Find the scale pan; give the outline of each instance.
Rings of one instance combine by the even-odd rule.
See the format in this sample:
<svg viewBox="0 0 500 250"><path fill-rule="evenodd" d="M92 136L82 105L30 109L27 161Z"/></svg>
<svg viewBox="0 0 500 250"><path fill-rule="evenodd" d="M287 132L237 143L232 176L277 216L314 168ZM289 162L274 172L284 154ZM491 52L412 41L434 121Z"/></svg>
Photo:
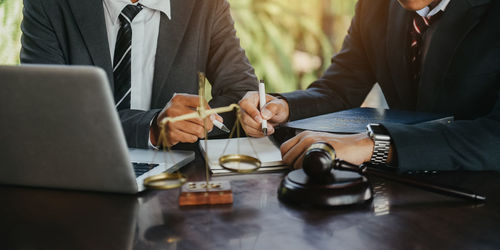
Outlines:
<svg viewBox="0 0 500 250"><path fill-rule="evenodd" d="M242 173L250 173L255 171L261 167L261 161L258 159L247 155L237 154L229 154L223 156L219 158L219 163L223 168L233 172Z"/></svg>
<svg viewBox="0 0 500 250"><path fill-rule="evenodd" d="M186 182L186 177L185 177L179 173L174 174L170 173L163 173L151 176L150 176L144 179L143 185L147 188L150 189L172 189L180 187Z"/></svg>

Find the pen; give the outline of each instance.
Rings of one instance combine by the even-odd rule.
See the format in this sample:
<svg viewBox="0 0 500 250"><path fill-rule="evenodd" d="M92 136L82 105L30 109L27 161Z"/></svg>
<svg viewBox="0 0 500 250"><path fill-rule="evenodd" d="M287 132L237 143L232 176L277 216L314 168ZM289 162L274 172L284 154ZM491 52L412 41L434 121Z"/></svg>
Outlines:
<svg viewBox="0 0 500 250"><path fill-rule="evenodd" d="M383 178L402 183L419 188L433 192L439 193L445 195L474 201L479 202L484 202L487 198L483 195L477 194L472 192L455 188L438 185L433 184L412 179L408 177L403 176L374 168L368 166L367 173Z"/></svg>
<svg viewBox="0 0 500 250"><path fill-rule="evenodd" d="M360 166L341 160L336 160L333 164L333 169L341 170L357 172L362 175L368 174L382 178L387 179L433 192L438 193L449 196L470 200L478 202L484 202L487 198L483 195L482 195L468 191L446 186L438 185L422 181L416 180L406 176L398 174L368 166L363 164Z"/></svg>
<svg viewBox="0 0 500 250"><path fill-rule="evenodd" d="M260 109L261 111L266 103L266 101L265 94L266 96L264 81L261 80L259 84L259 97ZM267 136L267 120L262 120L261 127L262 127L262 131L265 136Z"/></svg>
<svg viewBox="0 0 500 250"><path fill-rule="evenodd" d="M211 119L214 126L215 126L221 130L227 133L230 133L230 130L221 122L215 119Z"/></svg>

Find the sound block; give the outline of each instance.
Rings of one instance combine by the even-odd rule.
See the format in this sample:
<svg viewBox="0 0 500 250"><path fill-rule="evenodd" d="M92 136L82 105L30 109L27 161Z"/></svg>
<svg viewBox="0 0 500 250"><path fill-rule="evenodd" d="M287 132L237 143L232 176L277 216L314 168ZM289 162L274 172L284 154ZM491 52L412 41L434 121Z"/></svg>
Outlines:
<svg viewBox="0 0 500 250"><path fill-rule="evenodd" d="M207 182L189 182L183 185L179 199L179 206L205 205L226 204L233 204L233 196L230 185L229 181L215 181L209 183L207 188Z"/></svg>
<svg viewBox="0 0 500 250"><path fill-rule="evenodd" d="M312 206L324 206L328 207L350 205L364 203L372 198L372 191L368 181L365 177L353 172L332 170L333 178L321 181L313 180L301 169L290 172L282 181L278 191L278 198L282 201L288 203Z"/></svg>

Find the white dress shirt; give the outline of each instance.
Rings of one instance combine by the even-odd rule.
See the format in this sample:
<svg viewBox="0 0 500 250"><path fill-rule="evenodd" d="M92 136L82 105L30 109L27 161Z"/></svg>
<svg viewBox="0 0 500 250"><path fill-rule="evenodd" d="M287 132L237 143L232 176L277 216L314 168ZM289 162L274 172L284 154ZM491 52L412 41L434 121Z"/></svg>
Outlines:
<svg viewBox="0 0 500 250"><path fill-rule="evenodd" d="M443 13L450 2L450 0L442 0L439 4L432 9L432 10L427 6L420 10L416 11L420 16L425 17L430 17L434 15L440 11L443 11Z"/></svg>
<svg viewBox="0 0 500 250"><path fill-rule="evenodd" d="M154 71L156 48L157 50L157 41L159 33L160 17L162 12L170 19L171 17L170 0L141 0L133 4L141 3L144 7L131 22L132 32L131 73L131 109L146 111L150 109ZM129 0L103 0L105 21L111 58L113 63L115 45L117 36L120 26L119 15L125 6L133 3Z"/></svg>
<svg viewBox="0 0 500 250"><path fill-rule="evenodd" d="M141 0L133 4L140 4L144 6L143 8L132 21L131 25L132 29L131 73L131 96L130 109L146 111L150 109L154 73L155 59L160 22L161 13L164 13L170 20L171 16L170 0ZM104 12L108 40L111 58L111 63L113 61L117 35L120 28L120 22L118 18L121 12L125 6L133 3L129 0L103 0ZM156 148L151 142L150 137L148 139L150 148Z"/></svg>

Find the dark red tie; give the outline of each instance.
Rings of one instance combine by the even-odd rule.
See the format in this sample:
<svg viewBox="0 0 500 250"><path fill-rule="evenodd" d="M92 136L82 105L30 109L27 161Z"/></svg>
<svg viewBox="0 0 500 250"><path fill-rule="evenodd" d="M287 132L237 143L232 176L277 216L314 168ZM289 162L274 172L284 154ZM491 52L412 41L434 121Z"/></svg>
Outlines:
<svg viewBox="0 0 500 250"><path fill-rule="evenodd" d="M432 23L434 22L441 16L442 12L441 11L430 17L423 17L415 13L410 26L410 49L409 53L410 67L410 76L413 83L417 86L420 79L420 69L422 57L423 45L423 36Z"/></svg>

